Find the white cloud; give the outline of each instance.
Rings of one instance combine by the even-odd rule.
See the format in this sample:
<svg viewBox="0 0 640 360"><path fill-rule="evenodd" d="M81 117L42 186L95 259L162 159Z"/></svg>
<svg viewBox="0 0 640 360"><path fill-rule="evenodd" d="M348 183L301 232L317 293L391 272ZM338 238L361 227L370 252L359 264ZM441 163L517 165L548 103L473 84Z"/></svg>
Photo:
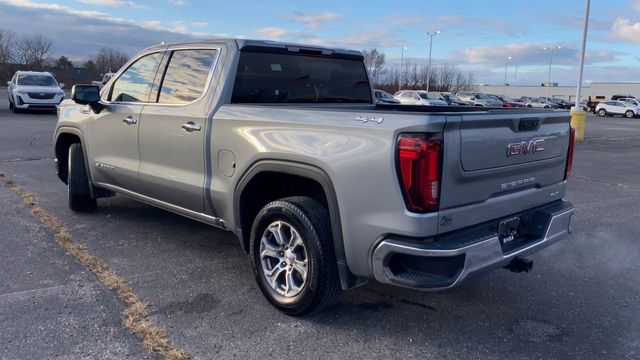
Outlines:
<svg viewBox="0 0 640 360"><path fill-rule="evenodd" d="M188 29L186 25L182 22L184 21L173 21L175 22L171 22L171 27L170 25L169 30L174 32L181 33L188 33Z"/></svg>
<svg viewBox="0 0 640 360"><path fill-rule="evenodd" d="M289 18L293 22L302 24L308 28L312 30L317 30L328 23L340 20L344 17L339 14L331 12L309 13L298 12L294 12Z"/></svg>
<svg viewBox="0 0 640 360"><path fill-rule="evenodd" d="M181 6L186 4L189 2L186 0L168 0L169 3L175 5Z"/></svg>
<svg viewBox="0 0 640 360"><path fill-rule="evenodd" d="M299 32L292 30L283 28L275 27L268 27L262 28L256 31L263 37L267 39L277 40L290 37L297 34Z"/></svg>
<svg viewBox="0 0 640 360"><path fill-rule="evenodd" d="M614 21L611 32L608 36L608 39L616 41L624 41L632 43L640 44L640 22L633 22L626 18L619 18ZM640 7L640 1L636 3L636 6Z"/></svg>
<svg viewBox="0 0 640 360"><path fill-rule="evenodd" d="M61 12L73 15L85 17L89 18L94 17L98 18L105 17L110 17L108 14L96 11L88 10L79 10L73 9L68 7L53 3L38 3L28 0L0 0L0 4L1 3L21 8L37 10L49 10ZM124 19L115 18L111 18L112 20L117 21L124 21Z"/></svg>
<svg viewBox="0 0 640 360"><path fill-rule="evenodd" d="M203 22L191 22L190 25L192 27L200 28L203 27L207 27L209 25L208 22L207 22L201 21Z"/></svg>
<svg viewBox="0 0 640 360"><path fill-rule="evenodd" d="M82 3L87 4L106 7L122 7L141 8L148 9L148 6L139 4L135 2L127 0L76 0Z"/></svg>
<svg viewBox="0 0 640 360"><path fill-rule="evenodd" d="M452 15L447 15L445 16L436 16L436 20L429 30L446 29L451 29L455 31L459 31L462 30L466 32L470 31L470 29L487 28L511 36L519 36L525 34L521 27L503 20L487 18Z"/></svg>
<svg viewBox="0 0 640 360"><path fill-rule="evenodd" d="M509 62L523 66L530 65L544 65L549 63L549 52L544 50L544 47L551 46L557 46L561 44L546 44L530 43L528 44L510 44L497 46L469 48L458 51L454 53L454 57L459 57L471 64L482 64L503 67L509 56L512 58ZM560 49L554 50L553 57L553 63L559 65L577 65L579 53L577 48L570 46L564 46ZM586 64L602 63L614 60L621 53L607 50L593 50L586 53Z"/></svg>

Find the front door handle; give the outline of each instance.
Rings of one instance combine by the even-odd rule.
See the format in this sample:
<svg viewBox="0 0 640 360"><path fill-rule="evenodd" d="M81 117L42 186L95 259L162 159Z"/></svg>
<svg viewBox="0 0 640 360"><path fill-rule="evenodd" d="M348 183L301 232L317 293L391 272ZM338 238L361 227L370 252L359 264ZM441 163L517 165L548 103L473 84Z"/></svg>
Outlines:
<svg viewBox="0 0 640 360"><path fill-rule="evenodd" d="M122 122L128 125L132 125L137 124L137 120L130 116L128 116L123 119L122 118Z"/></svg>
<svg viewBox="0 0 640 360"><path fill-rule="evenodd" d="M185 131L190 133L195 131L199 131L201 130L201 126L191 121L182 124L181 127Z"/></svg>

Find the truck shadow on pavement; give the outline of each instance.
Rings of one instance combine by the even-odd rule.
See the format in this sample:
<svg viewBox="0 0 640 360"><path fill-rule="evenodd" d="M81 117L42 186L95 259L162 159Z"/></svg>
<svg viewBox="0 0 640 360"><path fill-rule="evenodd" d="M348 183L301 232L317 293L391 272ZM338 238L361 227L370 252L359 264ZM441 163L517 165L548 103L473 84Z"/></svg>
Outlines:
<svg viewBox="0 0 640 360"><path fill-rule="evenodd" d="M213 347L220 351L230 345L238 346L236 337L241 336L248 342L232 354L253 354L254 347L273 354L281 353L271 346L283 336L293 342L309 342L309 335L316 339L305 345L310 353L322 351L336 355L361 357L363 349L384 357L395 357L404 352L411 355L456 354L460 352L472 357L494 357L509 353L524 355L541 351L552 357L589 352L590 343L605 334L583 329L575 330L576 325L592 321L597 305L589 301L577 305L570 292L581 283L574 278L548 275L555 270L548 264L532 274L514 274L501 270L469 280L460 287L446 292L427 293L373 283L345 292L337 304L305 318L293 318L282 314L270 306L255 284L249 256L244 253L235 237L231 234L169 212L118 196L113 198L100 200L97 212L89 215L72 215L77 221L93 223L89 232L84 225L76 225L79 241L84 242L120 274L151 304L151 315L168 329L172 340L188 349ZM599 344L599 349L615 352L616 343ZM327 350L327 343L343 348ZM268 335L264 329L272 329Z"/></svg>

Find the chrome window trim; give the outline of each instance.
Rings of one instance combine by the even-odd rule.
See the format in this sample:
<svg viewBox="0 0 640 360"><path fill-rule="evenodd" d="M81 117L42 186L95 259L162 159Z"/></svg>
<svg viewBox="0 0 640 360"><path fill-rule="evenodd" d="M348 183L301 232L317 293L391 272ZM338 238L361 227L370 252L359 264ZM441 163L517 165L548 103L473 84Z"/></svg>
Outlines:
<svg viewBox="0 0 640 360"><path fill-rule="evenodd" d="M119 102L109 101L101 99L102 103L110 105L134 105L157 106L183 107L201 101L209 92L211 83L222 49L222 45L208 46L181 46L166 48L160 51L156 50L141 54L134 60L130 64L127 68L113 76L109 83L109 90L121 75L133 64L143 57L155 53L169 53L174 51L193 50L216 50L216 53L211 65L209 71L203 90L200 97L190 102L182 104L175 104L155 102ZM166 72L171 60L170 58L162 72ZM161 83L158 91L161 91ZM162 59L160 61L162 64Z"/></svg>

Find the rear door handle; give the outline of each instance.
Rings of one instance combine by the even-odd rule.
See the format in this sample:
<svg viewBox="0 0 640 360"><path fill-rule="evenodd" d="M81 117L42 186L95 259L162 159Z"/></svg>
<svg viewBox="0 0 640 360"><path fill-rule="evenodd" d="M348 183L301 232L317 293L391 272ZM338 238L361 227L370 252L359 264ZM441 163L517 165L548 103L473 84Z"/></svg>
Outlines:
<svg viewBox="0 0 640 360"><path fill-rule="evenodd" d="M137 120L130 116L128 116L123 119L122 118L122 122L128 125L132 125L137 124Z"/></svg>
<svg viewBox="0 0 640 360"><path fill-rule="evenodd" d="M190 133L196 131L201 131L201 126L191 121L182 124L181 127L185 131Z"/></svg>

